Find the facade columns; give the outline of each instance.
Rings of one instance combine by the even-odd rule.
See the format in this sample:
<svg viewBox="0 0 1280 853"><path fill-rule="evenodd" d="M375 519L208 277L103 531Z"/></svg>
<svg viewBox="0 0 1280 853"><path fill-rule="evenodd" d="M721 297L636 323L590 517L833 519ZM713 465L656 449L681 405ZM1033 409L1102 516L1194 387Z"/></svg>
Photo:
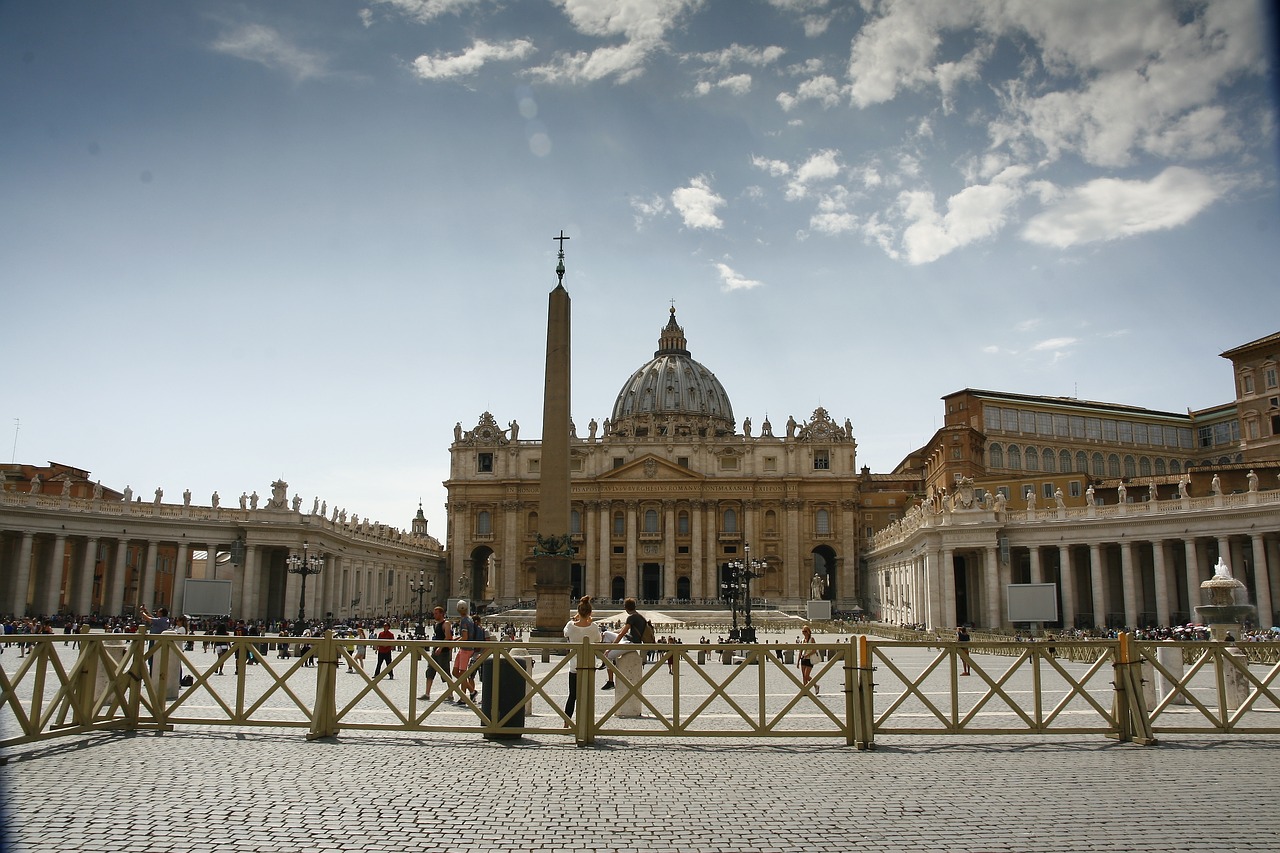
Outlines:
<svg viewBox="0 0 1280 853"><path fill-rule="evenodd" d="M945 546L942 550L942 558L940 568L942 582L941 591L942 620L939 624L940 627L952 627L956 621L956 596L954 558L954 549Z"/></svg>
<svg viewBox="0 0 1280 853"><path fill-rule="evenodd" d="M80 614L89 614L93 608L92 597L97 562L98 542L98 537L91 537L86 540L81 569L78 580L74 587L73 609Z"/></svg>
<svg viewBox="0 0 1280 853"><path fill-rule="evenodd" d="M1076 599L1074 570L1071 547L1067 545L1058 545L1059 563L1059 577L1062 608L1061 620L1064 628L1069 629L1074 628L1076 619Z"/></svg>
<svg viewBox="0 0 1280 853"><path fill-rule="evenodd" d="M713 500L707 500L704 505L705 509L706 528L705 532L706 550L704 557L707 573L707 577L713 591L712 597L719 598L721 577L718 562L719 549L718 544L718 503Z"/></svg>
<svg viewBox="0 0 1280 853"><path fill-rule="evenodd" d="M244 566L233 576L240 579L239 589L233 581L233 604L239 601L240 611L238 617L247 620L257 618L262 615L259 609L261 575L260 556L256 543L247 543L245 547Z"/></svg>
<svg viewBox="0 0 1280 853"><path fill-rule="evenodd" d="M127 568L128 544L128 539L118 539L115 557L111 572L111 581L109 597L104 606L104 611L111 616L123 614Z"/></svg>
<svg viewBox="0 0 1280 853"><path fill-rule="evenodd" d="M937 550L930 548L924 553L925 565L925 572L927 579L926 590L942 590L942 573L940 569L941 555ZM929 627L941 627L943 618L942 595L927 597L927 610Z"/></svg>
<svg viewBox="0 0 1280 853"><path fill-rule="evenodd" d="M669 600L676 599L677 568L676 563L676 501L668 499L662 502L664 513L664 536L663 597Z"/></svg>
<svg viewBox="0 0 1280 853"><path fill-rule="evenodd" d="M524 598L521 580L524 575L523 554L528 552L521 548L520 522L521 504L517 501L507 501L502 504L503 546L502 558L504 569L499 574L501 579L496 590L496 595L509 600ZM460 574L453 577L460 577L465 571L470 559L469 555L464 555L460 568ZM446 613L447 617L452 618L453 614Z"/></svg>
<svg viewBox="0 0 1280 853"><path fill-rule="evenodd" d="M598 524L597 506L595 501L587 501L580 511L584 535L583 545L579 552L582 559L581 569L582 587L581 594L588 594L594 597L603 597L601 588L597 582L598 546L596 541Z"/></svg>
<svg viewBox="0 0 1280 853"><path fill-rule="evenodd" d="M611 504L609 500L604 500L599 503L598 514L598 550L597 573L598 583L597 588L603 597L612 598L611 543L612 532L611 511Z"/></svg>
<svg viewBox="0 0 1280 853"><path fill-rule="evenodd" d="M57 613L60 608L61 593L64 575L66 550L66 534L58 534L54 540L53 550L46 581L43 613L50 616Z"/></svg>
<svg viewBox="0 0 1280 853"><path fill-rule="evenodd" d="M140 588L138 604L150 610L154 609L154 604L156 577L156 570L159 542L151 538L147 543L146 553Z"/></svg>
<svg viewBox="0 0 1280 853"><path fill-rule="evenodd" d="M1157 617L1157 624L1161 626L1171 626L1170 593L1171 589L1165 555L1165 544L1163 540L1154 540L1152 544L1154 589Z"/></svg>
<svg viewBox="0 0 1280 853"><path fill-rule="evenodd" d="M638 566L638 519L639 505L637 501L632 500L626 502L625 516L626 524L626 570L624 592L625 596L640 598L640 590Z"/></svg>
<svg viewBox="0 0 1280 853"><path fill-rule="evenodd" d="M1198 560L1198 550L1195 538L1183 540L1185 560L1185 579L1188 602L1191 619L1195 618L1195 607L1202 603L1203 594L1200 585L1201 581Z"/></svg>
<svg viewBox="0 0 1280 853"><path fill-rule="evenodd" d="M1269 606L1272 599L1266 554L1262 535L1254 532L1250 537L1253 560L1254 581L1257 610L1258 626L1263 629L1270 629L1273 624L1273 615Z"/></svg>
<svg viewBox="0 0 1280 853"><path fill-rule="evenodd" d="M23 617L27 615L27 595L30 584L31 566L34 541L34 533L24 530L19 546L17 575L15 582L10 610L17 617Z"/></svg>
<svg viewBox="0 0 1280 853"><path fill-rule="evenodd" d="M707 596L705 583L707 574L703 556L702 521L702 502L695 500L690 503L691 541L691 596L696 602L713 596Z"/></svg>
<svg viewBox="0 0 1280 853"><path fill-rule="evenodd" d="M1040 547L1034 545L1029 547L1029 582L1035 584L1040 584L1044 582L1043 568L1041 562Z"/></svg>
<svg viewBox="0 0 1280 853"><path fill-rule="evenodd" d="M1092 591L1092 603L1094 614L1094 628L1105 628L1107 616L1107 578L1104 568L1101 544L1095 541L1089 544L1090 564L1090 576Z"/></svg>
<svg viewBox="0 0 1280 853"><path fill-rule="evenodd" d="M856 503L852 500L844 500L841 504L842 511L841 524L841 551L838 561L837 596L839 603L854 604L861 600L861 591L858 587L857 526Z"/></svg>
<svg viewBox="0 0 1280 853"><path fill-rule="evenodd" d="M792 588L784 591L784 595L798 601L807 600L809 595L808 585L811 574L802 562L800 554L800 512L803 502L798 499L788 499L783 502L786 520L786 548L784 569L792 579Z"/></svg>
<svg viewBox="0 0 1280 853"><path fill-rule="evenodd" d="M1122 586L1124 601L1124 608L1126 627L1132 629L1138 627L1138 604L1136 594L1136 581L1133 554L1133 543L1127 540L1120 543L1121 553Z"/></svg>
<svg viewBox="0 0 1280 853"><path fill-rule="evenodd" d="M189 571L188 561L189 545L185 540L179 542L177 546L177 553L172 594L171 612L176 616L184 614L185 585Z"/></svg>
<svg viewBox="0 0 1280 853"><path fill-rule="evenodd" d="M995 545L988 545L984 552L984 585L986 593L986 623L988 627L994 629L1000 627L1002 622L1000 609L1001 599L1001 588L999 572L999 552Z"/></svg>
<svg viewBox="0 0 1280 853"><path fill-rule="evenodd" d="M1267 562L1270 570L1280 570L1280 538L1273 536L1265 540ZM1280 576L1271 579L1271 605L1273 613L1280 610ZM1274 625L1274 614L1273 616L1273 627Z"/></svg>

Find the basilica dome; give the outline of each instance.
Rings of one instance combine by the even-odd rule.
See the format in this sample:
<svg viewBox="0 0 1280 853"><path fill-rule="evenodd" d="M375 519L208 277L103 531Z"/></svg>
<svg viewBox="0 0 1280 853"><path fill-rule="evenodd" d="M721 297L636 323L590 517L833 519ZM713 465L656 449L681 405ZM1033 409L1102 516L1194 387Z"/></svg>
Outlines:
<svg viewBox="0 0 1280 853"><path fill-rule="evenodd" d="M675 308L671 307L669 320L660 335L658 348L652 359L636 371L623 385L612 410L612 431L619 435L639 437L672 436L707 437L734 433L734 419L730 401L724 388L712 372L690 356L683 328L676 323Z"/></svg>

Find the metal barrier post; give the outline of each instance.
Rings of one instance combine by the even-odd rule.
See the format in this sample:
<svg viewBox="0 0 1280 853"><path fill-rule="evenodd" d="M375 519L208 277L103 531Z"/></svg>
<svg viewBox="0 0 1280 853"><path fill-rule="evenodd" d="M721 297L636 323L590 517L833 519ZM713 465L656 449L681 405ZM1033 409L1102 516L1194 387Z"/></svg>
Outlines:
<svg viewBox="0 0 1280 853"><path fill-rule="evenodd" d="M307 740L336 736L340 730L337 721L336 694L339 648L331 630L326 630L320 642L314 643L311 652L317 658L316 693L311 727L307 735Z"/></svg>

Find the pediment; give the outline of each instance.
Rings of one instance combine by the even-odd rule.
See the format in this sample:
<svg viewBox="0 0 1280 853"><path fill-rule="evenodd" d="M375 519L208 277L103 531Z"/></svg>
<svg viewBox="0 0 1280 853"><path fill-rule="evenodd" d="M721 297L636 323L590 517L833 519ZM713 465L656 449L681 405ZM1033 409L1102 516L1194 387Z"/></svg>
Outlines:
<svg viewBox="0 0 1280 853"><path fill-rule="evenodd" d="M651 480L670 481L674 480L693 481L701 481L705 478L689 469L657 456L649 454L606 472L598 477L599 481L642 481Z"/></svg>

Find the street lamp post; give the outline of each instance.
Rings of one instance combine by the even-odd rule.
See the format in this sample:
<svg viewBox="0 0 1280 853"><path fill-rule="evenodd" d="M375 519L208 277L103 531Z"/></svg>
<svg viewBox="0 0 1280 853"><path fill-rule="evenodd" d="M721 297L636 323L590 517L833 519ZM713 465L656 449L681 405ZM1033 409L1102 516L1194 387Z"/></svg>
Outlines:
<svg viewBox="0 0 1280 853"><path fill-rule="evenodd" d="M750 559L750 545L744 543L744 559L729 563L734 582L735 593L741 593L743 603L744 623L740 638L742 642L752 643L756 641L755 631L752 625L750 583L752 579L763 577L763 572L767 565L766 561ZM736 608L735 610L735 631L736 629Z"/></svg>
<svg viewBox="0 0 1280 853"><path fill-rule="evenodd" d="M425 637L424 618L424 611L423 598L425 594L433 589L434 582L434 578L426 579L424 570L420 570L419 578L416 584L410 582L410 592L417 595L418 599L418 605L416 635L420 638Z"/></svg>
<svg viewBox="0 0 1280 853"><path fill-rule="evenodd" d="M292 554L286 560L287 572L301 576L301 585L298 616L299 630L305 621L306 583L309 576L319 574L323 567L324 559L323 555L308 556L307 550L308 546L305 540L302 544L302 555Z"/></svg>

